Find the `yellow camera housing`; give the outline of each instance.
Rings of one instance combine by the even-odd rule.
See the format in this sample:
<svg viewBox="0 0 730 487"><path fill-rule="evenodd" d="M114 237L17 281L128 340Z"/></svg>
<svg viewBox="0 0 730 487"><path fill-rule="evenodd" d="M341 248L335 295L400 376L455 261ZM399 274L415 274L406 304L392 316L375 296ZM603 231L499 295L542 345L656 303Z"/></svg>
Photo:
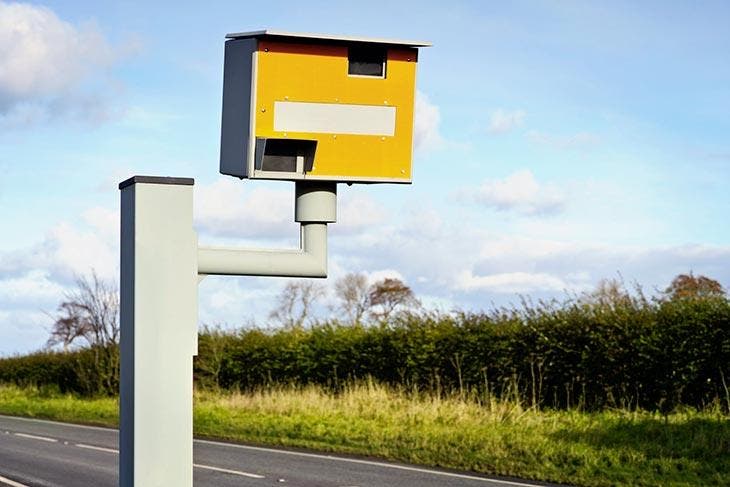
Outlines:
<svg viewBox="0 0 730 487"><path fill-rule="evenodd" d="M225 50L220 172L242 178L377 183L411 183L416 68L418 48L431 45L421 42L299 34L267 30L227 35Z"/></svg>

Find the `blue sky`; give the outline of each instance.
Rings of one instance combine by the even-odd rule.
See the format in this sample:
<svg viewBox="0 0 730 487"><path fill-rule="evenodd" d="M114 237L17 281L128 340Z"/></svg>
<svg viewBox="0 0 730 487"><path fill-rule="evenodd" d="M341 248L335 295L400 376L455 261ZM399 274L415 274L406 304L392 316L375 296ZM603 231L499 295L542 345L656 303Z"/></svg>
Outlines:
<svg viewBox="0 0 730 487"><path fill-rule="evenodd" d="M217 174L224 34L264 28L432 41L434 46L423 51L419 61L414 185L340 187L340 221L333 227L330 248L331 281L347 272L364 271L374 279L390 274L403 278L430 307L476 309L517 301L519 293L545 298L593 289L600 279L622 276L651 290L664 288L675 274L692 270L730 286L730 227L725 223L730 206L730 32L727 28L730 8L726 2L377 2L207 2L193 5L177 2L82 2L0 3L0 266L0 354L23 352L43 346L53 311L76 275L95 270L106 279L118 279L118 182L133 174L186 176L196 178L196 225L202 242L265 246L294 246L297 238L289 183L240 182ZM253 319L262 324L284 279L208 278L201 285L201 321L238 326Z"/></svg>

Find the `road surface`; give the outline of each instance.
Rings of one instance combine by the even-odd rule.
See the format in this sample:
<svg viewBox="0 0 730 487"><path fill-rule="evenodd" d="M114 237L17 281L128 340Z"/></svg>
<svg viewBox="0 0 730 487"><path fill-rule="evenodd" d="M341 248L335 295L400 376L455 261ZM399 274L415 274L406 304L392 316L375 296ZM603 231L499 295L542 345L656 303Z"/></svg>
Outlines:
<svg viewBox="0 0 730 487"><path fill-rule="evenodd" d="M194 445L194 486L239 487L436 487L452 486L475 487L519 487L543 485L504 479L492 479L474 475L373 460L216 442L196 439ZM118 435L116 430L13 417L0 416L0 485L14 487L117 487Z"/></svg>

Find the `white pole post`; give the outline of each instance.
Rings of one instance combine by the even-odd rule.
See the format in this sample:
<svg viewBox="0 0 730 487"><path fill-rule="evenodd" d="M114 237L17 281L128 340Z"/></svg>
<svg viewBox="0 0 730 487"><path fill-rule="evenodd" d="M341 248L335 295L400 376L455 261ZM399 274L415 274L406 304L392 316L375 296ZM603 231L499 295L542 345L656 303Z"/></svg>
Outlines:
<svg viewBox="0 0 730 487"><path fill-rule="evenodd" d="M301 224L301 241L299 250L271 250L198 247L197 237L193 229L193 179L136 176L121 183L121 303L120 310L121 332L120 442L119 487L192 487L193 451L192 357L197 354L198 277L210 274L258 276L327 277L327 224L336 222L336 183L301 182L295 185L295 220Z"/></svg>
<svg viewBox="0 0 730 487"><path fill-rule="evenodd" d="M192 359L197 347L197 237L193 229L193 179L136 176L121 183L121 310L120 460L119 469L119 487L192 487L193 455L192 403Z"/></svg>

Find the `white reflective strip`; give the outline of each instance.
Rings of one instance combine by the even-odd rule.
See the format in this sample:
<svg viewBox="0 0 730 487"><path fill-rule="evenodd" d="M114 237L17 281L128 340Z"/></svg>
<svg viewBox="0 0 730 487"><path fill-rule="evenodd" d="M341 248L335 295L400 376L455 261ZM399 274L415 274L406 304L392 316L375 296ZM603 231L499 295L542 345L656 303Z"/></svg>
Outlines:
<svg viewBox="0 0 730 487"><path fill-rule="evenodd" d="M396 108L391 106L357 105L326 103L288 102L274 102L274 130L284 132L324 133L362 135L393 136L395 131Z"/></svg>

